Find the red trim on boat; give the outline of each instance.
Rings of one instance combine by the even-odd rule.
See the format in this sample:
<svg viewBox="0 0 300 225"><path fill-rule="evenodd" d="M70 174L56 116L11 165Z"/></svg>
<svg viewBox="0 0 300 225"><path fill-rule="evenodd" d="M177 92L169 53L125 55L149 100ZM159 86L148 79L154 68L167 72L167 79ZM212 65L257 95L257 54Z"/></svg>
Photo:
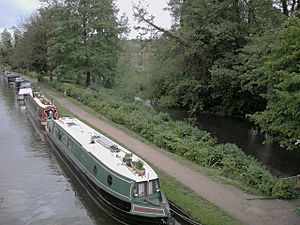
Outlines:
<svg viewBox="0 0 300 225"><path fill-rule="evenodd" d="M152 214L158 214L163 215L164 213L163 209L158 209L145 207L141 207L139 206L133 205L133 212L143 213Z"/></svg>

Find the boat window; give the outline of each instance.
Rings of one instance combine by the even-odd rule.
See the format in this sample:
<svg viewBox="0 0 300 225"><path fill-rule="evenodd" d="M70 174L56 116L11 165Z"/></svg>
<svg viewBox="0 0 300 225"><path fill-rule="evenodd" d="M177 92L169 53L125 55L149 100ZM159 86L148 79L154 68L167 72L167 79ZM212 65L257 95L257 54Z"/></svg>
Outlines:
<svg viewBox="0 0 300 225"><path fill-rule="evenodd" d="M96 175L97 175L97 168L96 164L93 168L93 174Z"/></svg>
<svg viewBox="0 0 300 225"><path fill-rule="evenodd" d="M155 192L159 192L158 180L156 178L155 180L151 180L147 182L144 182L135 184L134 189L134 196L137 197L142 197L149 196L155 194Z"/></svg>
<svg viewBox="0 0 300 225"><path fill-rule="evenodd" d="M148 195L153 195L154 193L154 184L153 186L154 181L149 181L148 184Z"/></svg>
<svg viewBox="0 0 300 225"><path fill-rule="evenodd" d="M138 193L138 184L135 183L134 188L134 192L133 190L134 194L133 192L134 196L134 197L138 197L139 196Z"/></svg>
<svg viewBox="0 0 300 225"><path fill-rule="evenodd" d="M108 185L111 186L112 184L112 176L110 175L108 175L107 180Z"/></svg>
<svg viewBox="0 0 300 225"><path fill-rule="evenodd" d="M146 195L145 186L145 182L141 183L139 183L138 186L138 194L140 197L144 197Z"/></svg>
<svg viewBox="0 0 300 225"><path fill-rule="evenodd" d="M154 190L155 192L159 192L160 191L159 187L159 183L157 178L156 180L152 181L154 182Z"/></svg>

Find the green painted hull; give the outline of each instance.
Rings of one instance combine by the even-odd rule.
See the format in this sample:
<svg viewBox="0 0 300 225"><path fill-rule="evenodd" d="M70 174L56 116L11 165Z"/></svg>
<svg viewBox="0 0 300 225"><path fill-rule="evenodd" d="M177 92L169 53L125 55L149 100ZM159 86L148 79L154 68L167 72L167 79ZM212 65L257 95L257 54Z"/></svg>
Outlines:
<svg viewBox="0 0 300 225"><path fill-rule="evenodd" d="M133 190L135 182L125 177L121 174L117 174L95 157L84 149L79 142L72 137L54 122L52 120L47 122L52 124L51 132L46 129L48 138L56 147L66 162L71 165L72 169L75 170L77 176L87 188L90 193L92 193L94 199L100 203L109 213L123 221L130 221L130 224L159 224L163 221L166 221L170 216L169 205L157 206L146 204L143 198L137 198L133 197ZM144 207L154 210L158 210L163 211L163 215L157 216L159 215L152 214L146 211L140 212L134 212L133 208L137 208L142 205ZM63 137L60 139L55 135L54 126L62 132ZM157 198L161 198L161 193L158 193L150 197L150 200L154 200ZM109 175L112 179L108 179ZM133 223L134 220L138 222Z"/></svg>

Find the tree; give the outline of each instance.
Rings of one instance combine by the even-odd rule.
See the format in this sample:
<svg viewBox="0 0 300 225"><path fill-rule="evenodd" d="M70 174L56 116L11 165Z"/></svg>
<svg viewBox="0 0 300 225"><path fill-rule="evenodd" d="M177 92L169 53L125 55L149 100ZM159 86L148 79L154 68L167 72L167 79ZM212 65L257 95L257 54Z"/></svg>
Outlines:
<svg viewBox="0 0 300 225"><path fill-rule="evenodd" d="M300 0L275 0L274 3L275 4L279 7L286 16L290 16L294 14L295 14L296 11L300 9Z"/></svg>
<svg viewBox="0 0 300 225"><path fill-rule="evenodd" d="M9 65L13 47L13 42L11 34L7 29L3 29L5 30L1 33L0 40L0 63L5 65Z"/></svg>
<svg viewBox="0 0 300 225"><path fill-rule="evenodd" d="M295 144L300 137L300 64L299 60L300 56L300 19L296 17L292 17L285 23L284 27L275 33L275 38L274 43L270 45L270 49L268 56L263 58L265 60L260 70L261 70L266 81L269 83L267 92L265 96L268 101L266 111L258 112L251 116L251 119L257 123L266 132L272 134L275 141L279 142L281 146L291 150L298 148Z"/></svg>
<svg viewBox="0 0 300 225"><path fill-rule="evenodd" d="M45 73L49 70L47 53L48 49L47 44L49 37L51 18L51 11L47 8L40 8L38 12L32 15L21 25L23 32L15 27L14 32L15 43L12 60L12 63L15 68L24 68L35 71L41 73Z"/></svg>
<svg viewBox="0 0 300 225"><path fill-rule="evenodd" d="M49 45L50 51L49 56L56 72L61 74L65 73L74 75L78 78L83 75L85 76L85 86L89 86L92 79L107 86L111 86L118 57L119 47L119 36L122 32L123 28L120 21L118 21L116 16L117 10L113 0L66 0L61 4L56 5L60 19L56 21L55 27L51 34Z"/></svg>

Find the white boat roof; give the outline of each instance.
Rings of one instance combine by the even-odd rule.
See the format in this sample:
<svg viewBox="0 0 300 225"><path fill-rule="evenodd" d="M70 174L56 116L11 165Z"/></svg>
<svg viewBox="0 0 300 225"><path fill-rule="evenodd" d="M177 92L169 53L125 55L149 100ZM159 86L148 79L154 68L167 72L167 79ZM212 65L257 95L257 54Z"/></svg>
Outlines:
<svg viewBox="0 0 300 225"><path fill-rule="evenodd" d="M76 118L70 117L62 117L57 120L53 120L61 127L70 135L81 144L83 148L104 164L109 168L117 173L137 182L141 182L151 180L159 178L158 177L154 170L144 161L136 155L132 153L107 137L85 124ZM123 162L123 158L127 152L132 154L132 161L137 161L139 160L143 162L143 166L145 170L145 175L141 176L135 172ZM121 151L117 152L112 151L108 146L112 145L116 147ZM91 143L92 137L96 138L95 143Z"/></svg>
<svg viewBox="0 0 300 225"><path fill-rule="evenodd" d="M47 99L44 95L38 92L34 92L32 93L31 94L31 95L36 103L41 107L45 109L45 108L50 107L54 107L54 106L51 102L51 101ZM45 104L40 100L44 99L47 102L49 102L49 104ZM34 97L33 95L34 93Z"/></svg>
<svg viewBox="0 0 300 225"><path fill-rule="evenodd" d="M21 88L18 93L18 95L20 95L31 94L32 96L32 89L30 88Z"/></svg>

